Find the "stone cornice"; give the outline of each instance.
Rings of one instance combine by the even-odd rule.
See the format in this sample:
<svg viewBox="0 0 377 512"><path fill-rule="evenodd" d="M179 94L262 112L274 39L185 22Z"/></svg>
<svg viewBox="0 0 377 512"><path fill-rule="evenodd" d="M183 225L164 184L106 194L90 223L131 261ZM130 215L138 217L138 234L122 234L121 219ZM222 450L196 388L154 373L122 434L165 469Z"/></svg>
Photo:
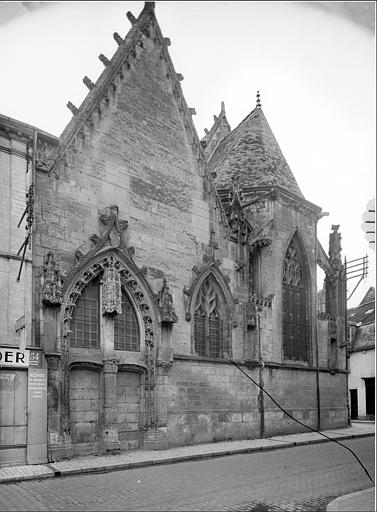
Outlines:
<svg viewBox="0 0 377 512"><path fill-rule="evenodd" d="M263 200L268 199L277 201L281 204L292 208L304 214L314 218L318 217L322 210L320 207L290 192L284 188L279 186L262 186L260 187L243 187L242 192L244 200L244 203L247 203L248 198L260 196ZM229 188L218 188L218 194L223 203L227 203L231 189Z"/></svg>
<svg viewBox="0 0 377 512"><path fill-rule="evenodd" d="M47 141L55 144L59 143L59 138L34 126L28 124L6 116L0 114L0 131L2 131L6 137L24 141L32 138L36 130L38 132L38 136L41 137Z"/></svg>

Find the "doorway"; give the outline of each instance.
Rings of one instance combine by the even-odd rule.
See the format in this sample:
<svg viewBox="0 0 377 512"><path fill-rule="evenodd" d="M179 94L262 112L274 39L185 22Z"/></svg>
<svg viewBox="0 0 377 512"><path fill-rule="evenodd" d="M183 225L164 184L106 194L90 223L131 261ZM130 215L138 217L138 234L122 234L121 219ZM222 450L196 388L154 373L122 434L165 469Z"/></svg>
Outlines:
<svg viewBox="0 0 377 512"><path fill-rule="evenodd" d="M366 415L369 416L375 416L375 379L374 377L372 378L365 378L365 387L366 407Z"/></svg>
<svg viewBox="0 0 377 512"><path fill-rule="evenodd" d="M0 466L21 465L26 464L27 426L27 407L28 371L23 371L10 370L0 372Z"/></svg>
<svg viewBox="0 0 377 512"><path fill-rule="evenodd" d="M141 391L142 373L135 371L128 371L120 370L117 375L117 394L118 416L118 433L121 446L121 450L139 449L141 426L141 408L142 400Z"/></svg>
<svg viewBox="0 0 377 512"><path fill-rule="evenodd" d="M350 389L350 396L351 416L351 420L354 419L358 419L358 393L357 389Z"/></svg>
<svg viewBox="0 0 377 512"><path fill-rule="evenodd" d="M99 416L101 405L101 400L99 380L100 376L97 370L86 368L72 368L70 376L70 420L72 441L74 445L81 445L80 450L84 453L95 453L97 450L97 445L99 437Z"/></svg>

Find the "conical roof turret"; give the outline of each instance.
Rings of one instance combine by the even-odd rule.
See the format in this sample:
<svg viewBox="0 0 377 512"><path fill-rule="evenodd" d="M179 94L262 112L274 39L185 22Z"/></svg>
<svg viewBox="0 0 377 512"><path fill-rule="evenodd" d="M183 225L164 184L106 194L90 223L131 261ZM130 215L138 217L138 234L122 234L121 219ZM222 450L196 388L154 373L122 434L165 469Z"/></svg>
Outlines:
<svg viewBox="0 0 377 512"><path fill-rule="evenodd" d="M261 107L259 91L258 91L256 108L231 132L222 140L210 158L208 163L210 172L216 173L215 183L218 189L231 188L232 177L239 176L239 183L241 187L280 186L303 199L303 195L267 121Z"/></svg>

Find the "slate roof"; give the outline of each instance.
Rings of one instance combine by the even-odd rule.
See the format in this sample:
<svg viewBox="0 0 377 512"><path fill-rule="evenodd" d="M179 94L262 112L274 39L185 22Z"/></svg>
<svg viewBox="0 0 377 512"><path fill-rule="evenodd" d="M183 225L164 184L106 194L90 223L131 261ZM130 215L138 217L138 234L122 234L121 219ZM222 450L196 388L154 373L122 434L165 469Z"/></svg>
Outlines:
<svg viewBox="0 0 377 512"><path fill-rule="evenodd" d="M241 187L280 186L301 198L304 198L302 193L268 123L260 106L257 106L233 131L222 140L208 162L210 172L215 172L217 176L215 182L218 189L230 187L232 177L239 174L240 178L239 183Z"/></svg>
<svg viewBox="0 0 377 512"><path fill-rule="evenodd" d="M355 336L353 341L351 350L356 351L368 349L375 347L375 326L374 322L369 324L360 326L356 330Z"/></svg>
<svg viewBox="0 0 377 512"><path fill-rule="evenodd" d="M375 287L370 287L366 294L358 306L354 308L348 310L347 315L348 321L357 324L364 325L375 322Z"/></svg>
<svg viewBox="0 0 377 512"><path fill-rule="evenodd" d="M362 349L375 347L375 288L371 286L358 306L347 311L347 316L349 324L356 324L356 330L354 338L352 341L352 351L362 350Z"/></svg>

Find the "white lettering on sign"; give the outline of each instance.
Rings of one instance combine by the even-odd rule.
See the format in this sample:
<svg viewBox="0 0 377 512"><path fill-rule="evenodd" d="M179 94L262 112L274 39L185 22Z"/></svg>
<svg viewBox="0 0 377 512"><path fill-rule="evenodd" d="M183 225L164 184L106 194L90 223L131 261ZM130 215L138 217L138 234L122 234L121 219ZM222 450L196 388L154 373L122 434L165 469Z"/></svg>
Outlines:
<svg viewBox="0 0 377 512"><path fill-rule="evenodd" d="M47 387L47 374L45 370L36 371L30 370L28 384L28 388L32 398L42 398L46 395Z"/></svg>
<svg viewBox="0 0 377 512"><path fill-rule="evenodd" d="M9 347L5 348L6 347L0 347L0 367L29 367L29 351L24 351L17 349Z"/></svg>

